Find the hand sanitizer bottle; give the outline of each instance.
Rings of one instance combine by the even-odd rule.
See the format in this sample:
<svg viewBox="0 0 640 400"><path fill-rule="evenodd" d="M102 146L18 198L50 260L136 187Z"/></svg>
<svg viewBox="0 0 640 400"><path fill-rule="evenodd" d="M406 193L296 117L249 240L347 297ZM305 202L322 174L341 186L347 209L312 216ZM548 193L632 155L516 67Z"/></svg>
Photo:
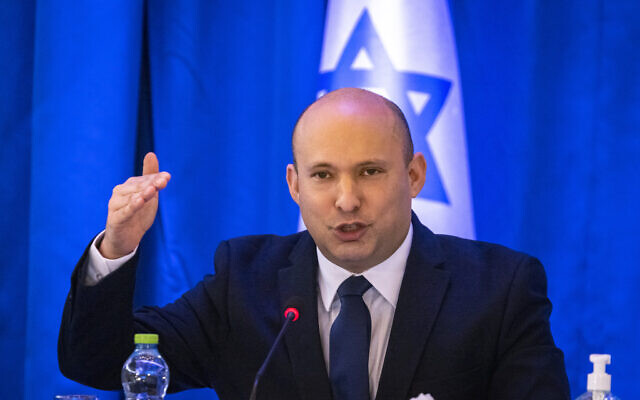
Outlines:
<svg viewBox="0 0 640 400"><path fill-rule="evenodd" d="M578 397L576 400L621 400L611 393L611 375L606 373L606 364L610 364L611 360L611 356L608 354L591 354L589 359L593 364L594 371L588 375L587 384L587 392Z"/></svg>

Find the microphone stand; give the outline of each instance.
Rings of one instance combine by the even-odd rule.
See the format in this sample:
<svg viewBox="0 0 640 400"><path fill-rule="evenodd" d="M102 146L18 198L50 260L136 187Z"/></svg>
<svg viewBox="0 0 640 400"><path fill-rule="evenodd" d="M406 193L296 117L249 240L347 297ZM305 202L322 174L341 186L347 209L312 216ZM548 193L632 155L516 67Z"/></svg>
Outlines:
<svg viewBox="0 0 640 400"><path fill-rule="evenodd" d="M285 321L269 352L265 360L256 375L250 396L248 400L255 400L256 396L257 389L260 379L264 373L269 362L277 346L281 339L289 324L292 320L296 319L297 315L292 311L290 312L288 308Z"/></svg>

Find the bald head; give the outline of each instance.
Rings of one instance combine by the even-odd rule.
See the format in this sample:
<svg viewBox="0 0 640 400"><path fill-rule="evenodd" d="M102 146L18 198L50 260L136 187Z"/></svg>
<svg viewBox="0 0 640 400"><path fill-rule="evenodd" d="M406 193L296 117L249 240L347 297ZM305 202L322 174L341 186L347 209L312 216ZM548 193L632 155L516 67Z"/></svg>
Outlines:
<svg viewBox="0 0 640 400"><path fill-rule="evenodd" d="M419 153L414 154L406 121L396 105L380 96L362 89L346 88L329 93L309 106L298 120L292 139L296 165L287 165L287 182L292 199L299 205L302 218L318 249L333 263L353 273L360 273L380 263L397 250L406 237L411 223L412 199L416 197L424 184L426 169L425 157Z"/></svg>
<svg viewBox="0 0 640 400"><path fill-rule="evenodd" d="M299 117L292 134L292 149L294 166L296 166L296 138L309 127L321 122L329 116L340 114L345 118L381 118L383 123L388 126L389 133L395 135L402 147L403 157L407 166L413 157L413 145L409 128L405 116L397 105L384 97L363 89L355 88L343 88L328 93L317 100L306 108Z"/></svg>

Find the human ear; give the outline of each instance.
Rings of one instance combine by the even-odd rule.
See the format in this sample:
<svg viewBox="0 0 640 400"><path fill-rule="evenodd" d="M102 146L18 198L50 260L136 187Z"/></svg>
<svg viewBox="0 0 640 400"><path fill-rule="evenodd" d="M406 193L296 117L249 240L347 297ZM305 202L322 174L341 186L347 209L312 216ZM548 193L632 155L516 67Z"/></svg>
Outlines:
<svg viewBox="0 0 640 400"><path fill-rule="evenodd" d="M414 155L407 168L409 180L410 190L412 198L416 197L422 189L424 185L426 176L426 167L427 169L426 161L422 153L418 152L414 154Z"/></svg>
<svg viewBox="0 0 640 400"><path fill-rule="evenodd" d="M286 171L286 178L289 189L290 194L293 200L299 205L299 193L298 174L294 165L288 163Z"/></svg>

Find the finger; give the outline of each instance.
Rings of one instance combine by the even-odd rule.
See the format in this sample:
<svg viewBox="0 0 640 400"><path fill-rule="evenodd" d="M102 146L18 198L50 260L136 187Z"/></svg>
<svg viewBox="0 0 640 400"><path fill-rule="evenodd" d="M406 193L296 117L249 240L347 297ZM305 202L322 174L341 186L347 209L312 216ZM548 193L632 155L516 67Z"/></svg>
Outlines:
<svg viewBox="0 0 640 400"><path fill-rule="evenodd" d="M131 177L124 183L114 187L112 196L123 196L132 194L138 192L143 191L147 186L152 185L159 189L163 189L171 177L170 173L165 172L142 176Z"/></svg>
<svg viewBox="0 0 640 400"><path fill-rule="evenodd" d="M153 185L149 185L143 190L139 193L140 196L143 200L145 202L149 201L151 199L156 196L159 189L158 189Z"/></svg>
<svg viewBox="0 0 640 400"><path fill-rule="evenodd" d="M109 202L108 206L109 212L115 212L128 205L130 202L137 201L137 198L142 198L143 202L147 202L157 196L157 191L162 190L154 186L153 182L148 182L146 186L140 190L135 191L131 193L124 195L120 194L112 196Z"/></svg>
<svg viewBox="0 0 640 400"><path fill-rule="evenodd" d="M167 172L162 172L155 175L153 181L153 185L159 190L163 189L167 186L168 182L171 178L171 175Z"/></svg>
<svg viewBox="0 0 640 400"><path fill-rule="evenodd" d="M131 202L135 201L141 197L144 203L154 196L155 190L154 186L148 186L145 191L138 191L125 195L113 196L110 200L108 204L108 208L109 212L115 212L126 206ZM149 191L153 192L151 194L145 193Z"/></svg>
<svg viewBox="0 0 640 400"><path fill-rule="evenodd" d="M129 178L127 182L137 185L140 190L144 189L147 185L153 185L160 189L164 188L169 180L170 180L171 176L168 172L160 172L158 173L150 174L142 176Z"/></svg>
<svg viewBox="0 0 640 400"><path fill-rule="evenodd" d="M143 162L143 175L147 175L157 173L159 172L159 163L157 157L153 152L150 152L145 155Z"/></svg>
<svg viewBox="0 0 640 400"><path fill-rule="evenodd" d="M112 196L110 200L109 199L108 208L109 212L113 213L113 212L117 211L128 204L132 197L132 194L127 194L129 195L124 195Z"/></svg>
<svg viewBox="0 0 640 400"><path fill-rule="evenodd" d="M123 207L111 213L111 221L110 221L112 225L117 225L126 221L132 217L138 210L140 210L145 203L143 199L139 195L135 195L131 196L131 200Z"/></svg>
<svg viewBox="0 0 640 400"><path fill-rule="evenodd" d="M152 179L149 180L146 185L141 186L141 191L144 195L143 196L146 200L156 192L165 188L170 178L170 174L164 172L162 173L154 174ZM155 190L151 191L147 188L152 186Z"/></svg>
<svg viewBox="0 0 640 400"><path fill-rule="evenodd" d="M136 198L123 207L116 211L110 213L107 219L107 225L116 226L127 222L142 206L144 202L140 197L136 197Z"/></svg>

